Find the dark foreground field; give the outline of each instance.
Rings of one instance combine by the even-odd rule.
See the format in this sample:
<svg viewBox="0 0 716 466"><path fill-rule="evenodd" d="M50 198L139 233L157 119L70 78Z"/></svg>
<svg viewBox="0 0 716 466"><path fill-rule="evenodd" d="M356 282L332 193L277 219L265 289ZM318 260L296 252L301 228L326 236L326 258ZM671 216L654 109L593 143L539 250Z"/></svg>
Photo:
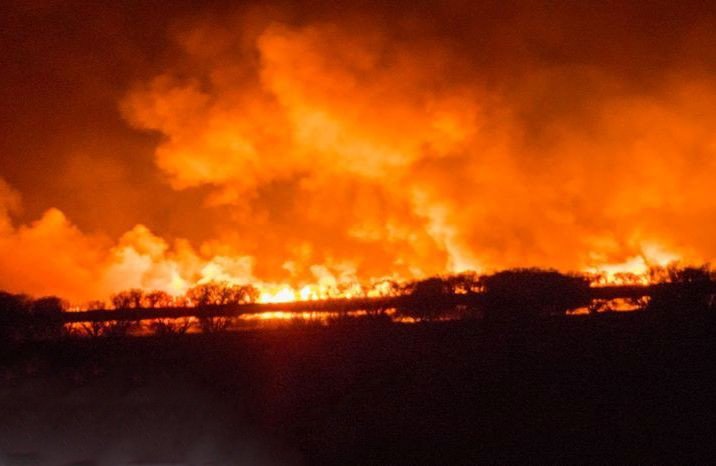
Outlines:
<svg viewBox="0 0 716 466"><path fill-rule="evenodd" d="M640 313L550 319L522 324L491 324L462 321L408 325L357 321L328 327L304 327L228 334L199 334L178 336L63 340L2 348L0 355L0 464L48 465L185 464L453 464L537 462L571 462L698 463L712 459L713 389L710 378L715 375L716 321L712 315L695 315L681 320L658 318Z"/></svg>

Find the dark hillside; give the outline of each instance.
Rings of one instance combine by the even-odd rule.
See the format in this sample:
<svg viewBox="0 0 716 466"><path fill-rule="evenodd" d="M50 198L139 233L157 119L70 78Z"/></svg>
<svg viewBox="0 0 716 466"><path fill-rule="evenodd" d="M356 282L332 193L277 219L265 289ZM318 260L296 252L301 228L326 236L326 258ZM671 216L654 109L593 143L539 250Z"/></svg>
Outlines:
<svg viewBox="0 0 716 466"><path fill-rule="evenodd" d="M16 455L29 448L12 435L22 430L25 439L49 435L54 441L102 444L88 453L97 462L119 450L135 451L133 461L186 461L200 450L204 462L253 458L252 464L462 464L534 461L567 462L702 462L712 457L709 427L713 421L712 409L716 320L712 313L691 313L688 319L675 320L658 314L631 313L597 316L545 319L534 322L497 322L490 325L468 321L399 325L360 321L326 327L301 327L270 331L113 339L109 338L49 341L4 348L0 357L1 374L0 411L13 414L0 419L0 453ZM48 455L41 450L53 442L32 442L36 459ZM154 457L141 457L151 444ZM64 432L62 425L74 425L74 433Z"/></svg>

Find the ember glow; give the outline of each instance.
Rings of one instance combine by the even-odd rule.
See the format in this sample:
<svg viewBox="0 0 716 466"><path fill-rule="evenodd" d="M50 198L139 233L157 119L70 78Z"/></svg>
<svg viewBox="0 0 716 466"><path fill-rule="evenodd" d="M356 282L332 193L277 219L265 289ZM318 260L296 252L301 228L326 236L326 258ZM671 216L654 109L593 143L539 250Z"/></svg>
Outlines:
<svg viewBox="0 0 716 466"><path fill-rule="evenodd" d="M60 295L77 304L134 287L180 295L194 285L215 281L258 286L262 303L378 294L381 279L407 280L439 274L533 266L603 273L602 284L645 279L648 267L676 261L699 264L716 260L716 32L716 17L701 1L645 6L635 1L588 6L579 2L506 2L364 3L336 8L334 2L303 5L208 2L201 10L185 1L160 9L10 1L6 8L2 53L10 64L1 76L3 106L0 124L0 289L37 295Z"/></svg>

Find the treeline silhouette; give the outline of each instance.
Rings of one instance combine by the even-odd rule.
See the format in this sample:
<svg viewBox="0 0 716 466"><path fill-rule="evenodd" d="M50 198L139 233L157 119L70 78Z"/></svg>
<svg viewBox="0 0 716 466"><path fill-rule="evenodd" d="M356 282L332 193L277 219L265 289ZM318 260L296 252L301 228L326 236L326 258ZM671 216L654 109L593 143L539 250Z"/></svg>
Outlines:
<svg viewBox="0 0 716 466"><path fill-rule="evenodd" d="M182 296L172 296L162 291L125 290L112 296L109 304L99 301L88 303L84 313L70 312L67 302L55 296L33 299L28 296L0 292L0 340L15 340L56 338L79 331L88 336L125 336L140 325L140 321L150 319L149 328L157 335L185 334L194 323L201 332L210 333L228 330L237 315L274 310L301 312L331 312L337 315L334 322L350 315L349 311L363 310L363 315L386 318L388 311L402 320L423 321L463 318L481 319L487 322L504 321L526 321L552 316L562 316L577 309L587 314L597 314L616 310L613 304L615 299L627 301L631 308L669 316L683 316L716 308L716 273L707 265L696 267L673 266L650 268L648 285L627 282L618 286L594 287L602 278L594 275L561 273L555 270L531 268L512 269L485 275L473 273L434 277L409 282L383 281L376 286L381 292L379 297L369 297L369 293L350 299L339 298L307 302L275 304L258 304L259 290L251 285L234 285L226 283L208 283L193 287ZM69 329L66 322L79 322Z"/></svg>
<svg viewBox="0 0 716 466"><path fill-rule="evenodd" d="M87 336L125 336L140 325L138 320L121 318L118 311L126 310L175 308L190 307L198 311L209 306L240 305L255 302L259 296L259 290L250 285L238 286L221 283L209 283L196 286L190 289L182 296L173 296L163 291L154 291L146 292L140 289L125 290L112 296L109 305L102 301L92 301L86 304L85 309L91 310L116 313L118 318L98 321L84 322L78 327L68 329L65 325L71 313L68 302L58 297L51 296L35 299L23 294L13 294L0 291L0 340L18 340L55 338L80 331ZM190 328L191 320L185 319L158 318L151 321L149 327L156 335L171 335L184 333ZM230 322L229 317L197 316L197 322L200 329L205 332L223 331L229 327Z"/></svg>
<svg viewBox="0 0 716 466"><path fill-rule="evenodd" d="M594 287L603 280L600 276L580 274L566 274L553 270L533 268L512 269L482 276L472 273L443 277L434 277L409 283L395 288L396 295L410 298L400 304L398 309L401 313L421 318L439 318L458 308L462 317L477 317L490 321L512 321L564 315L569 311L580 310L589 315L619 310L615 304L621 304L633 309L676 315L707 310L716 308L716 274L708 265L682 267L671 265L667 267L652 267L648 273L648 285L639 284L640 276L622 273L620 285Z"/></svg>

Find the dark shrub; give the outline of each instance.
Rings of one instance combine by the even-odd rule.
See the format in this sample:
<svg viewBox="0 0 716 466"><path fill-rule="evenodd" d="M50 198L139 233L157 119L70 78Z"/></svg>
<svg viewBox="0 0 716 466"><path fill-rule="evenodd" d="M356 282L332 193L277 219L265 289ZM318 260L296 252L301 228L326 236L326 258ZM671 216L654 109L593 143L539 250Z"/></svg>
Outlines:
<svg viewBox="0 0 716 466"><path fill-rule="evenodd" d="M81 328L84 336L95 338L100 337L121 338L131 334L129 333L140 325L137 321L119 320L115 320L113 321L98 321L83 323Z"/></svg>
<svg viewBox="0 0 716 466"><path fill-rule="evenodd" d="M158 336L171 336L182 335L188 332L191 326L192 321L188 318L183 318L179 319L159 319L153 320L150 324L150 329Z"/></svg>
<svg viewBox="0 0 716 466"><path fill-rule="evenodd" d="M200 330L204 333L216 333L223 332L228 330L232 323L232 319L229 317L199 317L198 322Z"/></svg>
<svg viewBox="0 0 716 466"><path fill-rule="evenodd" d="M422 320L428 320L435 319L447 313L454 307L453 299L453 285L447 278L434 277L410 283L404 286L405 293L410 298L404 305L398 306L396 310L400 316L410 317Z"/></svg>
<svg viewBox="0 0 716 466"><path fill-rule="evenodd" d="M659 269L652 272L652 276L658 276L659 280L652 294L651 300L647 309L654 312L675 313L679 312L702 311L711 307L714 300L714 282L711 277L712 273L708 265L697 267L678 267L673 265L665 269Z"/></svg>
<svg viewBox="0 0 716 466"><path fill-rule="evenodd" d="M31 336L35 338L56 338L62 336L63 332L64 324L63 314L67 307L67 303L56 297L43 297L32 302L31 307Z"/></svg>
<svg viewBox="0 0 716 466"><path fill-rule="evenodd" d="M563 274L553 270L531 269L512 269L485 276L480 279L484 292L484 308L487 319L499 319L532 318L545 315L562 315L568 310L589 305L590 298L589 294L590 282L586 276Z"/></svg>
<svg viewBox="0 0 716 466"><path fill-rule="evenodd" d="M62 335L64 326L63 314L67 304L57 297L45 297L34 301L25 295L16 295L0 292L0 340L19 340L29 338L55 338Z"/></svg>

